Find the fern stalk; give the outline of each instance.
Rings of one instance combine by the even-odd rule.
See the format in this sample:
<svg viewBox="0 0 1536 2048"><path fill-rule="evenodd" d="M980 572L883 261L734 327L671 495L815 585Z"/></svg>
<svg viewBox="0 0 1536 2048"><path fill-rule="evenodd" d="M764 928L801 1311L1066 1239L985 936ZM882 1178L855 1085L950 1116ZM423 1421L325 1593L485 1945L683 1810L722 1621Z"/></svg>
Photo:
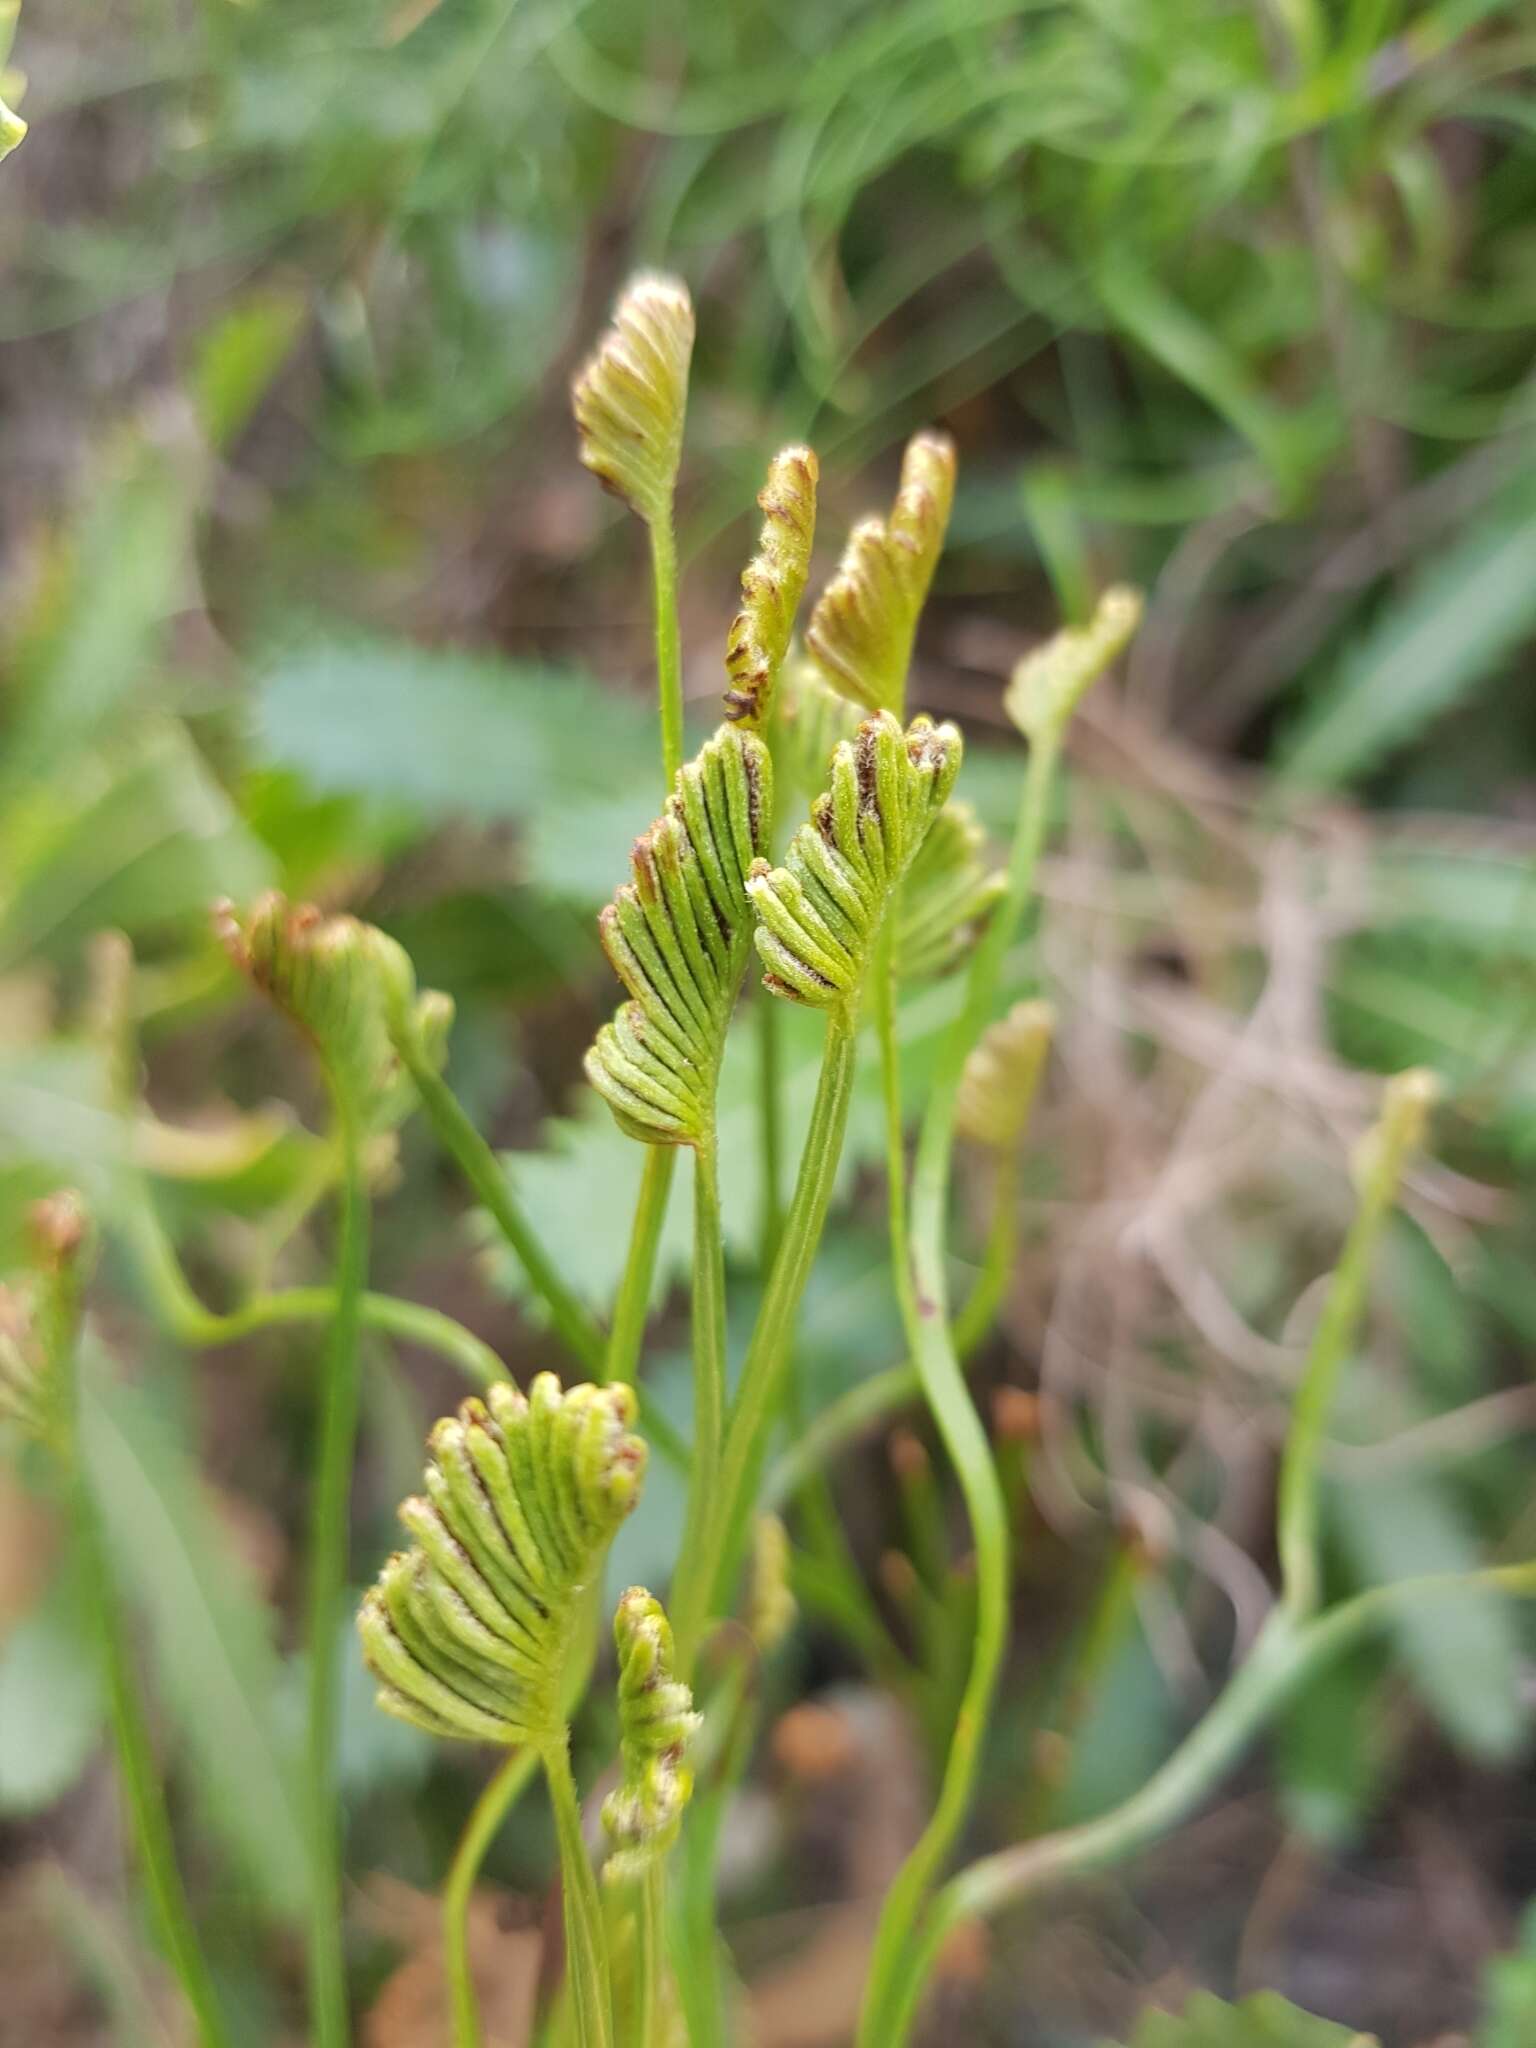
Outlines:
<svg viewBox="0 0 1536 2048"><path fill-rule="evenodd" d="M482 2048L482 2038L468 1942L468 1910L483 1859L500 1826L539 1768L539 1753L531 1747L511 1751L480 1792L456 1849L444 1888L442 1904L445 1973L448 1981L454 2048Z"/></svg>

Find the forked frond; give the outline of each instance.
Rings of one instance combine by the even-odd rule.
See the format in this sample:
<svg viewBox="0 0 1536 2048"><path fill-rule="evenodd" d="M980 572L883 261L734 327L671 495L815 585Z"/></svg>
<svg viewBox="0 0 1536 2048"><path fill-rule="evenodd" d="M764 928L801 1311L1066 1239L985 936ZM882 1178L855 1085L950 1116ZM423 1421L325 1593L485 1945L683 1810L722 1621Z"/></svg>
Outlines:
<svg viewBox="0 0 1536 2048"><path fill-rule="evenodd" d="M395 1046L400 1031L411 1030L428 1065L442 1066L453 1009L450 997L433 991L417 994L411 961L394 940L352 916L327 914L273 892L261 897L243 917L227 900L214 908L215 930L241 972L311 1038L335 1092L363 1127L377 1132L394 1128L414 1105L414 1090Z"/></svg>
<svg viewBox="0 0 1536 2048"><path fill-rule="evenodd" d="M685 285L670 277L644 273L631 281L616 306L613 324L574 382L573 401L582 463L651 525L667 518L681 454L695 326L692 303Z"/></svg>
<svg viewBox="0 0 1536 2048"><path fill-rule="evenodd" d="M564 1390L553 1373L537 1375L526 1397L510 1383L498 1383L432 1429L423 1496L406 1500L398 1513L414 1541L387 1561L357 1620L366 1662L380 1683L379 1706L437 1735L496 1743L549 1742L562 1727L560 1684L580 1593L594 1582L614 1534L636 1501L646 1461L646 1445L628 1429L637 1411L630 1388L583 1383Z"/></svg>
<svg viewBox="0 0 1536 2048"><path fill-rule="evenodd" d="M754 940L765 967L764 985L777 996L828 1009L857 999L883 917L953 787L961 763L962 739L956 727L918 717L905 733L892 714L881 712L835 749L830 770L831 788L813 804L811 819L795 832L783 866L772 869L760 860L746 881L757 923Z"/></svg>
<svg viewBox="0 0 1536 2048"><path fill-rule="evenodd" d="M816 604L806 635L807 651L835 689L870 711L901 709L917 624L943 545L953 500L956 467L953 444L946 435L927 432L915 436L905 449L898 491L887 519L867 518L854 527L836 574Z"/></svg>
<svg viewBox="0 0 1536 2048"><path fill-rule="evenodd" d="M1016 1144L1028 1121L1054 1031L1054 1011L1043 1000L1018 1003L982 1035L967 1059L957 1095L955 1126L958 1133L976 1143L1002 1152Z"/></svg>
<svg viewBox="0 0 1536 2048"><path fill-rule="evenodd" d="M622 1781L602 1806L602 1820L613 1846L603 1876L616 1884L636 1879L675 1842L694 1781L685 1761L687 1750L703 1719L694 1709L690 1687L677 1677L672 1631L661 1604L643 1588L633 1587L620 1598L613 1626L619 1662L618 1693Z"/></svg>
<svg viewBox="0 0 1536 2048"><path fill-rule="evenodd" d="M725 694L726 716L760 730L766 725L778 675L788 653L795 618L808 573L815 529L818 465L813 450L795 445L775 456L758 503L765 515L757 552L742 574L741 607L729 628L726 658L729 686Z"/></svg>
<svg viewBox="0 0 1536 2048"><path fill-rule="evenodd" d="M586 1072L627 1133L650 1144L698 1144L712 1127L719 1060L747 958L747 876L767 847L772 805L772 768L767 746L752 731L725 726L682 768L661 818L634 843L630 882L620 888L599 919L603 945L630 998L600 1032L586 1059Z"/></svg>
<svg viewBox="0 0 1536 2048"><path fill-rule="evenodd" d="M1006 890L1006 876L985 865L986 835L969 804L953 801L936 818L902 885L894 950L895 970L902 981L933 980L952 972L979 937L993 905Z"/></svg>

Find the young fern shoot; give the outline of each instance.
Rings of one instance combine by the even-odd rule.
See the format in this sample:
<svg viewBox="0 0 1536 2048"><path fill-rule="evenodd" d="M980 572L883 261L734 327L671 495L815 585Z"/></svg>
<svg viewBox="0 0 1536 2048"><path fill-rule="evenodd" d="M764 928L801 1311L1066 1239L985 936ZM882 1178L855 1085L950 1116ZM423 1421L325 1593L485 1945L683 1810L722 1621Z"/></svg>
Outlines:
<svg viewBox="0 0 1536 2048"><path fill-rule="evenodd" d="M570 1978L579 2048L611 2048L613 2033L607 1948L594 1874L583 1842L561 1692L585 1591L596 1582L613 1536L638 1497L647 1448L630 1430L636 1408L629 1388L583 1384L563 1390L553 1373L536 1376L527 1395L502 1382L433 1427L422 1496L405 1501L399 1515L413 1542L387 1562L357 1617L365 1659L380 1683L379 1706L439 1737L532 1747L546 1772L559 1838Z"/></svg>

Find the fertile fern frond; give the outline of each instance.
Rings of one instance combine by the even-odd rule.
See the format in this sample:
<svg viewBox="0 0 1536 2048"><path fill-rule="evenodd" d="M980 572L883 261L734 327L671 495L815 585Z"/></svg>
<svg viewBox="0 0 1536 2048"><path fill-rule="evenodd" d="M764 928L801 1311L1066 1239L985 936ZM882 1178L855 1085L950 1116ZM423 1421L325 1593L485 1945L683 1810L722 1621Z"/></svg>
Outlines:
<svg viewBox="0 0 1536 2048"><path fill-rule="evenodd" d="M918 619L941 551L953 501L955 478L955 449L946 435L922 432L907 444L899 487L888 519L867 518L854 527L836 574L815 607L806 636L807 651L833 687L868 710L900 712Z"/></svg>
<svg viewBox="0 0 1536 2048"><path fill-rule="evenodd" d="M979 937L992 908L1007 886L1003 872L985 866L986 835L969 804L954 802L937 816L901 887L894 957L897 974L904 981L933 980L951 972Z"/></svg>
<svg viewBox="0 0 1536 2048"><path fill-rule="evenodd" d="M677 279L644 273L631 281L616 307L612 326L573 384L573 401L582 463L651 525L667 519L680 460L695 328L693 307L686 287Z"/></svg>
<svg viewBox="0 0 1536 2048"><path fill-rule="evenodd" d="M905 732L889 712L881 712L835 749L831 764L831 788L813 804L811 819L794 833L784 866L772 869L759 860L747 879L756 924L755 941L765 967L764 985L777 996L828 1009L857 998L883 917L953 787L961 763L962 741L957 728L918 717Z"/></svg>
<svg viewBox="0 0 1536 2048"><path fill-rule="evenodd" d="M750 922L746 897L747 875L767 849L772 807L772 767L767 747L752 731L724 726L680 772L663 814L634 844L631 877L600 916L603 947L631 998L601 1031L586 1058L586 1072L627 1133L648 1143L699 1144L712 1128L716 1082L725 1035L744 971Z"/></svg>
<svg viewBox="0 0 1536 2048"><path fill-rule="evenodd" d="M80 1195L66 1189L33 1205L28 1221L28 1271L24 1279L11 1286L0 1286L0 1421L10 1422L21 1434L58 1452L65 1450L70 1428L69 1372L78 1327L89 1223Z"/></svg>
<svg viewBox="0 0 1536 2048"><path fill-rule="evenodd" d="M1028 1121L1054 1032L1054 1011L1043 1000L1018 1003L984 1033L967 1058L957 1098L955 1128L974 1143L1004 1152L1017 1143Z"/></svg>
<svg viewBox="0 0 1536 2048"><path fill-rule="evenodd" d="M436 1735L504 1744L553 1741L561 1730L560 1683L581 1592L596 1580L609 1544L637 1497L646 1461L646 1445L630 1431L636 1401L629 1387L582 1384L563 1390L553 1373L536 1376L526 1397L510 1383L498 1383L433 1428L424 1496L406 1500L399 1512L413 1544L389 1560L363 1602L358 1622L366 1662L379 1682L378 1705Z"/></svg>
<svg viewBox="0 0 1536 2048"><path fill-rule="evenodd" d="M1141 620L1143 607L1141 594L1128 586L1113 586L1101 595L1090 623L1084 628L1064 628L1016 665L1004 697L1004 708L1018 729L1033 742L1064 727L1086 690L1130 642Z"/></svg>
<svg viewBox="0 0 1536 2048"><path fill-rule="evenodd" d="M426 1063L437 1068L445 1056L453 1003L447 996L430 991L417 996L413 969L404 951L383 933L348 915L326 915L312 905L295 905L274 891L260 898L243 917L226 900L214 909L215 928L228 954L247 977L313 1041L334 1092L365 1129L384 1132L399 1124L414 1103L414 1091L396 1047L401 1032L411 1031Z"/></svg>
<svg viewBox="0 0 1536 2048"><path fill-rule="evenodd" d="M818 463L811 449L794 445L775 456L758 503L765 515L758 551L741 576L742 605L728 632L726 664L730 685L725 694L726 716L760 730L767 722L776 680L789 648L795 617L807 578L815 528Z"/></svg>
<svg viewBox="0 0 1536 2048"><path fill-rule="evenodd" d="M618 1691L622 1781L604 1803L601 1816L613 1848L603 1874L610 1882L623 1883L638 1877L675 1842L694 1781L684 1757L702 1720L693 1710L691 1688L676 1676L672 1630L661 1604L643 1588L634 1587L621 1596L613 1628L619 1660Z"/></svg>

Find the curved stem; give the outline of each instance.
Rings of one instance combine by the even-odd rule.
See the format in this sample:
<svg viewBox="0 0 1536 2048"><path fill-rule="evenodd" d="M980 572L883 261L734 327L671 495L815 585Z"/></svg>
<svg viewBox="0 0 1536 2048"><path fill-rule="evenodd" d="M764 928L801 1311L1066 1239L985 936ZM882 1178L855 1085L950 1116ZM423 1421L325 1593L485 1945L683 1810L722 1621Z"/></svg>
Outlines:
<svg viewBox="0 0 1536 2048"><path fill-rule="evenodd" d="M638 1199L632 1222L630 1240L607 1345L604 1368L607 1380L635 1384L654 1282L656 1262L675 1166L676 1148L669 1145L647 1146Z"/></svg>
<svg viewBox="0 0 1536 2048"><path fill-rule="evenodd" d="M540 1765L539 1753L534 1748L522 1748L509 1753L480 1793L455 1852L444 1889L442 1903L445 1970L449 1987L454 2048L481 2048L482 2038L468 1946L468 1908L478 1873L493 1837Z"/></svg>
<svg viewBox="0 0 1536 2048"><path fill-rule="evenodd" d="M602 1370L604 1337L591 1315L564 1283L515 1200L506 1175L494 1151L478 1131L442 1077L420 1055L407 1033L400 1038L397 1048L414 1081L424 1109L441 1143L452 1155L479 1200L496 1223L546 1307L554 1330L583 1368L595 1375Z"/></svg>
<svg viewBox="0 0 1536 2048"><path fill-rule="evenodd" d="M158 1931L194 2019L201 2048L224 2048L229 2039L178 1867L160 1768L155 1756L129 1652L127 1636L97 1514L83 1470L77 1469L74 1478L76 1528L83 1575L105 1666L109 1716L117 1762L137 1856Z"/></svg>
<svg viewBox="0 0 1536 2048"><path fill-rule="evenodd" d="M570 1766L567 1735L563 1731L540 1750L553 1808L561 1865L567 1973L570 1983L578 2048L613 2048L610 1981L605 1930L595 1874L583 1837L579 1801Z"/></svg>
<svg viewBox="0 0 1536 2048"><path fill-rule="evenodd" d="M369 1214L361 1158L361 1134L352 1110L337 1096L342 1161L340 1222L334 1312L323 1371L322 1408L310 1523L306 1636L308 1675L306 1794L315 1847L316 1895L310 1925L309 1970L311 2029L316 2048L341 2048L350 2035L342 1926L341 1819L335 1769L338 1709L339 1641L347 1568L351 1479L358 1410L358 1341L361 1299L368 1262Z"/></svg>
<svg viewBox="0 0 1536 2048"><path fill-rule="evenodd" d="M1247 1658L1194 1729L1153 1776L1124 1803L1098 1818L981 1859L952 1879L935 1898L919 1940L907 1954L889 2002L890 2031L882 2037L886 2048L901 2048L909 2036L924 1982L945 1939L961 1921L991 1914L1073 1876L1119 1863L1167 1833L1208 1797L1261 1728L1309 1676L1403 1606L1486 1587L1518 1597L1536 1597L1536 1563L1399 1581L1373 1588L1302 1625L1282 1606L1271 1614Z"/></svg>
<svg viewBox="0 0 1536 2048"><path fill-rule="evenodd" d="M839 1009L830 1014L817 1093L783 1234L752 1334L726 1431L715 1499L706 1522L707 1540L686 1551L680 1561L672 1602L679 1670L688 1675L717 1590L728 1584L739 1560L798 1308L825 1222L847 1123L856 1053L856 1023L851 1011Z"/></svg>
<svg viewBox="0 0 1536 2048"><path fill-rule="evenodd" d="M670 507L665 515L648 526L651 552L656 663L665 782L669 790L683 762L683 708L677 600L677 568L674 532Z"/></svg>

